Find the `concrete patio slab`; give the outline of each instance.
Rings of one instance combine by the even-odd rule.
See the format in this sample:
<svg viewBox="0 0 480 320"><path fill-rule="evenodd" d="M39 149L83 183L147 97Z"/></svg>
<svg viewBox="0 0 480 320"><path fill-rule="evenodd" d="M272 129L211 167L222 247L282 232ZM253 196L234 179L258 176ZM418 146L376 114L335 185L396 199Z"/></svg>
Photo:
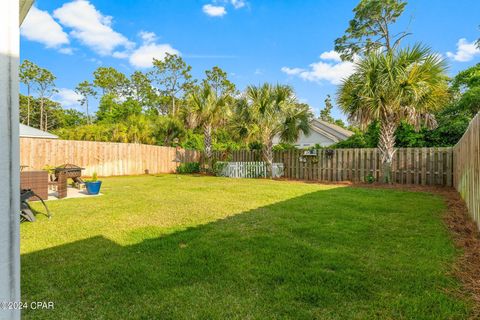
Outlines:
<svg viewBox="0 0 480 320"><path fill-rule="evenodd" d="M86 190L80 190L76 188L71 187L67 187L67 197L62 199L57 198L57 192L53 190L49 190L49 192L48 201L55 200L71 199L72 198L84 198L95 197L103 195L104 194L99 193L98 195L89 195Z"/></svg>

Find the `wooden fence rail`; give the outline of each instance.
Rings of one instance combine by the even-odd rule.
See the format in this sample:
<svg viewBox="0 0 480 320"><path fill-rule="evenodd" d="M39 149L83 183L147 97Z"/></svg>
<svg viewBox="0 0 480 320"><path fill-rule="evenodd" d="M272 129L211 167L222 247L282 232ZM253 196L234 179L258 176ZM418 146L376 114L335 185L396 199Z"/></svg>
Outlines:
<svg viewBox="0 0 480 320"><path fill-rule="evenodd" d="M46 166L56 166L67 163L74 164L85 168L84 175L91 176L95 171L100 176L132 175L143 174L147 171L152 174L173 172L178 164L174 161L177 156L175 148L141 144L62 140L50 139L20 138L20 162L22 166L28 166L28 169L42 169ZM201 153L197 151L178 149L178 155L181 162L199 161Z"/></svg>
<svg viewBox="0 0 480 320"><path fill-rule="evenodd" d="M479 112L471 122L469 127L461 139L454 148L454 157L455 161L454 166L454 185L466 203L470 214L480 228L480 114Z"/></svg>
<svg viewBox="0 0 480 320"><path fill-rule="evenodd" d="M375 181L379 181L381 177L381 158L378 149L335 149L331 151L320 149L313 155L304 155L304 150L275 151L274 156L274 162L283 162L285 178L318 181L330 181L334 182L345 181L360 182L365 181L371 176ZM397 150L392 166L392 177L395 183L407 184L453 186L453 148L403 148ZM213 154L216 160L241 162L262 161L261 152L240 150L231 153L217 152Z"/></svg>

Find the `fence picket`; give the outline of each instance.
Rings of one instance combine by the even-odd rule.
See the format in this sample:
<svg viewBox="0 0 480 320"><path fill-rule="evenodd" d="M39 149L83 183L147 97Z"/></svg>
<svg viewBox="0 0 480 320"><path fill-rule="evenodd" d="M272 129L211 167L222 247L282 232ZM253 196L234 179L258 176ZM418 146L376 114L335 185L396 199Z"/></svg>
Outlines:
<svg viewBox="0 0 480 320"><path fill-rule="evenodd" d="M466 132L454 148L453 153L454 164L453 165L454 176L453 183L456 189L457 189L464 200L471 216L476 222L478 227L480 224L480 113L478 113L471 122Z"/></svg>

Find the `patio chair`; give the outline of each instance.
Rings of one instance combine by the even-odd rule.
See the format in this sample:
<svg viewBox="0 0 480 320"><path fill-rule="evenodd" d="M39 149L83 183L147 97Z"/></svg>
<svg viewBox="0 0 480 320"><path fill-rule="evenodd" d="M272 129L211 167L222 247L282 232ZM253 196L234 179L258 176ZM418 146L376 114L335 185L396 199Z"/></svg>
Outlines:
<svg viewBox="0 0 480 320"><path fill-rule="evenodd" d="M39 212L32 209L27 200L34 197L39 199L43 205L47 213L41 213L51 219L51 215L49 210L43 199L30 189L22 189L20 193L20 204L21 208L20 213L20 222L33 222L36 220L36 216Z"/></svg>

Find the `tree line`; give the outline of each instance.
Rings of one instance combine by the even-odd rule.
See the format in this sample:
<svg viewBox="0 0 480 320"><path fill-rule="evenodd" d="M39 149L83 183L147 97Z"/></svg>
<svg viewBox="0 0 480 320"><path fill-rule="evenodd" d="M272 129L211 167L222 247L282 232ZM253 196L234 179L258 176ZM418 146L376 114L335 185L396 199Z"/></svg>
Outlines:
<svg viewBox="0 0 480 320"><path fill-rule="evenodd" d="M293 89L289 86L264 84L260 86L249 86L242 94L229 79L226 72L217 66L205 72L204 79L198 80L191 78L191 68L179 55L168 55L162 60L153 59L153 69L147 73L136 71L128 76L112 67L99 67L93 73L93 81L83 81L76 86L75 90L79 97L79 104L84 107L84 112L63 109L50 98L55 92L55 76L50 72L25 59L21 66L20 77L27 90L27 96L21 96L20 113L22 122L43 130L49 130L65 139L140 143L164 145L169 146L178 144L186 148L204 150L206 157L210 160L213 150L262 149L268 163L272 163L273 137L280 136L285 143L293 144L301 132L309 133L308 123L313 116L308 105L300 103L297 99ZM98 99L98 110L92 114L89 104L93 99ZM48 82L43 74L48 74ZM32 97L32 91L37 93Z"/></svg>
<svg viewBox="0 0 480 320"><path fill-rule="evenodd" d="M309 121L314 117L309 106L298 101L291 86L265 84L258 86L249 86L243 91L238 90L225 71L218 67L205 71L203 79L193 79L191 72L192 68L180 56L167 54L163 60L153 59L153 69L147 72L135 71L129 76L111 67L99 67L93 72L92 81L81 81L75 89L84 112L65 109L50 99L56 91L54 74L25 59L21 65L20 78L27 92L20 97L20 115L23 123L45 130L50 130L65 139L142 143L164 145L178 144L185 148L204 150L208 160L214 150L261 149L266 162L271 165L273 149L292 148L300 133L309 133ZM335 99L339 107L348 116L349 126L331 116L332 98L328 96L318 118L350 129L356 134L331 148L358 147L379 147L387 173L396 147L419 147L450 146L457 142L466 129L470 120L480 110L480 64L472 67L449 79L446 74L447 66L444 60L422 44L402 47L400 42L411 33L405 31L393 33L391 29L406 7L406 1L394 0L363 0L353 9L354 15L344 35L335 40L335 49L343 59L355 62L355 72L339 86ZM98 99L98 109L93 113L89 104L94 99ZM283 142L273 147L273 139L276 135Z"/></svg>

